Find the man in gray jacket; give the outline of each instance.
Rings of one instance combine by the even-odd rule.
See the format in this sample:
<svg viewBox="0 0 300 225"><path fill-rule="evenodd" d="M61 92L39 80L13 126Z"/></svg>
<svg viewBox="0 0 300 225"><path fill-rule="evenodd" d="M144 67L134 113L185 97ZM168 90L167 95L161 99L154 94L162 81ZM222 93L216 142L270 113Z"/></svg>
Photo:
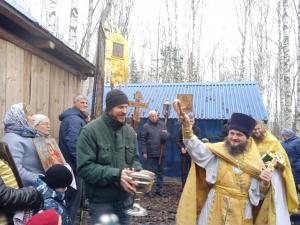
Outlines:
<svg viewBox="0 0 300 225"><path fill-rule="evenodd" d="M164 156L163 147L168 137L168 133L165 126L163 122L158 120L158 115L156 111L152 110L149 113L148 122L143 126L143 130L140 136L142 148L143 156L147 161L147 166L150 171L156 173L156 186L155 190L156 194L162 197L163 195L161 190L163 185L163 166ZM147 195L154 198L154 190Z"/></svg>

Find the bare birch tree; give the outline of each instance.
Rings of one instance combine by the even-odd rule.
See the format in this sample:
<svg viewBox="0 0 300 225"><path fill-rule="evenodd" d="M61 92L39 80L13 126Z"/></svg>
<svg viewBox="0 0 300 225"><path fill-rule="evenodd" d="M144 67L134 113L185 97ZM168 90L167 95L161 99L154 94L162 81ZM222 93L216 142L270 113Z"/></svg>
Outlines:
<svg viewBox="0 0 300 225"><path fill-rule="evenodd" d="M195 72L194 64L195 58L194 60L195 42L195 34L196 22L196 18L198 10L199 4L201 0L190 0L190 5L192 20L192 27L191 36L192 34L191 41L191 48L189 52L188 63L188 68L187 73L189 82L190 81L197 81L197 75L193 72Z"/></svg>
<svg viewBox="0 0 300 225"><path fill-rule="evenodd" d="M50 0L50 5L48 13L47 27L48 31L55 35L56 35L57 29L56 20L57 22L57 16L56 12L57 8L57 0Z"/></svg>
<svg viewBox="0 0 300 225"><path fill-rule="evenodd" d="M68 44L72 49L76 50L77 46L76 44L77 42L77 34L78 16L78 0L72 0L71 2L70 19L69 29Z"/></svg>
<svg viewBox="0 0 300 225"><path fill-rule="evenodd" d="M281 113L281 109L283 110L285 107L283 89L284 91L283 84L283 63L282 42L282 0L278 0L276 9L277 11L277 16L278 42L277 59L277 63L275 73L276 71L275 78L275 90L276 94L275 101L274 124L275 124L274 130L278 131L282 125L283 121L283 113Z"/></svg>
<svg viewBox="0 0 300 225"><path fill-rule="evenodd" d="M270 75L269 70L270 62L268 48L268 43L266 40L268 36L267 29L267 19L269 11L269 2L267 0L263 1L256 2L256 7L255 9L256 13L255 17L253 17L251 22L255 21L255 25L254 31L251 36L255 36L255 41L252 47L252 49L254 60L254 80L258 82L259 87L262 95L265 91L264 82L265 77ZM271 81L269 79L269 86Z"/></svg>
<svg viewBox="0 0 300 225"><path fill-rule="evenodd" d="M93 4L93 0L89 0L88 15L87 23L86 36L86 45L84 55L87 58L89 58L89 53L91 41L92 32L91 34L92 25L92 21L94 12ZM99 3L99 0L98 1Z"/></svg>
<svg viewBox="0 0 300 225"><path fill-rule="evenodd" d="M96 4L97 5L93 6L94 1L93 0L89 0L88 9L88 14L86 28L84 35L83 34L81 42L80 44L79 53L84 55L84 57L88 59L90 55L90 44L92 35L98 25L98 22L92 30L93 20L93 18L95 10L100 0L97 0Z"/></svg>
<svg viewBox="0 0 300 225"><path fill-rule="evenodd" d="M283 68L284 84L283 82L284 90L285 103L284 112L284 123L285 127L292 128L292 104L291 89L290 68L290 60L289 39L289 17L288 4L288 0L283 0L283 13L282 17L283 25Z"/></svg>
<svg viewBox="0 0 300 225"><path fill-rule="evenodd" d="M135 1L133 0L123 0L121 1L113 1L112 6L112 11L110 17L110 22L111 28L113 32L119 32L127 39L129 35L130 31L130 22Z"/></svg>
<svg viewBox="0 0 300 225"><path fill-rule="evenodd" d="M299 135L300 131L300 0L298 1L297 19L298 30L297 41L298 41L297 46L297 84L296 88L297 92L296 91L297 98L295 116L295 125L296 131Z"/></svg>
<svg viewBox="0 0 300 225"><path fill-rule="evenodd" d="M235 1L238 20L238 26L239 32L241 36L241 42L240 61L240 73L239 80L243 80L246 78L245 69L246 41L248 34L248 27L249 19L251 14L252 0L245 0L241 1L237 0L238 1Z"/></svg>

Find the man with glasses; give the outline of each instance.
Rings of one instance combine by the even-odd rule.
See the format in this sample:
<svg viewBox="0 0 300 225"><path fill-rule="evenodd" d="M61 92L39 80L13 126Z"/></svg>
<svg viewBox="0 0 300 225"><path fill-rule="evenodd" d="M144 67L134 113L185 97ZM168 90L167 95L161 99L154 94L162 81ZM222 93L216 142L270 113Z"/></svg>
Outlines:
<svg viewBox="0 0 300 225"><path fill-rule="evenodd" d="M69 163L72 168L75 175L77 190L70 188L66 191L66 198L67 210L70 217L74 224L75 217L80 206L82 180L76 176L76 144L81 128L86 125L86 119L87 115L86 113L88 105L87 99L84 95L79 95L74 98L74 102L73 107L69 108L59 115L59 119L61 122L59 133L59 146L64 157L67 163Z"/></svg>

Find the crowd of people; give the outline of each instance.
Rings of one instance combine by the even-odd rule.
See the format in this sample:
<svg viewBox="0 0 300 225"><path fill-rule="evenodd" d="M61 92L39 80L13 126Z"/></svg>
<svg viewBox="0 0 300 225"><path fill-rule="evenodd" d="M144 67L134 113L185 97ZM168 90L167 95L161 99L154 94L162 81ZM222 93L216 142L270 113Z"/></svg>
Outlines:
<svg viewBox="0 0 300 225"><path fill-rule="evenodd" d="M136 133L126 122L129 101L125 93L117 89L112 89L105 97L105 112L98 118L91 121L87 112L88 101L85 96L79 95L74 98L74 104L59 115L60 125L58 145L65 160L58 159L45 171L34 142L35 138L48 138L51 134L51 123L47 115L32 113L29 106L21 103L10 106L3 119L5 133L1 140L7 144L22 182L18 183L11 164L0 157L0 225L14 224L31 225L37 224L70 225L74 224L79 211L82 198L86 197L89 201L89 209L91 217L91 224L100 224L108 218L113 218L116 224L131 224L126 210L132 206L131 198L137 189L138 182L130 176L135 171L156 174L156 186L146 195L150 197L164 197L163 185L165 153L164 149L167 141L171 139L165 123L159 120L157 111L151 110L141 132ZM179 225L195 224L199 225L228 224L267 224L271 225L290 224L290 215L296 213L299 207L297 192L300 187L300 140L290 128L281 131L281 142L265 128L264 123L242 113L233 113L226 127L226 133L224 141L216 143L206 143L210 141L202 136L201 130L196 126L194 113L180 113L181 126L175 139L178 148L181 161L182 191L177 211L176 222ZM144 169L139 158L138 141L140 142L142 156L147 163Z"/></svg>

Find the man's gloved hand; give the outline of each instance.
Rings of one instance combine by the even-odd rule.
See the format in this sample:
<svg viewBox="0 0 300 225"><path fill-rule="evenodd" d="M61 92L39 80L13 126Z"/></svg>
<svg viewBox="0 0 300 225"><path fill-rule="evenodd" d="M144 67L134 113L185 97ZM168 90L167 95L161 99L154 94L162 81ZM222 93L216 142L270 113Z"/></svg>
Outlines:
<svg viewBox="0 0 300 225"><path fill-rule="evenodd" d="M191 139L192 135L193 137L192 123L191 125L190 120L187 114L186 113L182 113L180 116L180 119L182 123L182 131L183 139Z"/></svg>

